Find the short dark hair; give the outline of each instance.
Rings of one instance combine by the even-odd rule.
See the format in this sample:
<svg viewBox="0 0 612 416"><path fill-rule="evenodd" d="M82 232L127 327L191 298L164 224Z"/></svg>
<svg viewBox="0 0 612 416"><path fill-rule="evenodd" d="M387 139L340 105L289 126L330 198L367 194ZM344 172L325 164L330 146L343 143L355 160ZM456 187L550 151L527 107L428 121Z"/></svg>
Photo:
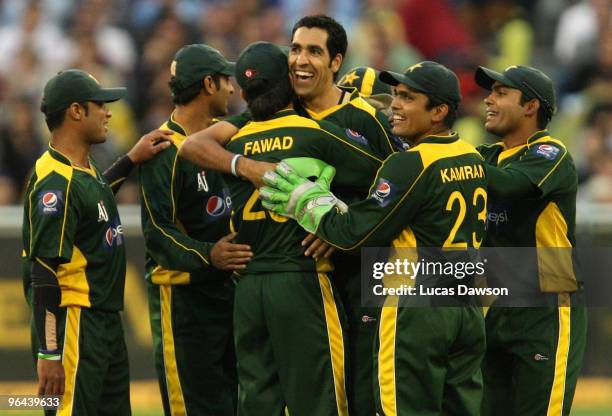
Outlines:
<svg viewBox="0 0 612 416"><path fill-rule="evenodd" d="M540 102L540 106L537 115L537 128L541 130L545 129L550 122L551 116L549 117L548 113L545 108L542 102ZM520 103L521 106L533 99L538 99L536 98L529 98L526 94L519 90L521 92Z"/></svg>
<svg viewBox="0 0 612 416"><path fill-rule="evenodd" d="M435 107L444 104L446 104L448 108L448 113L444 119L443 123L447 128L451 129L453 126L457 118L457 110L458 106L457 104L453 104L443 101L437 97L429 94L424 94L427 96L428 100L426 107L427 110L430 110Z"/></svg>
<svg viewBox="0 0 612 416"><path fill-rule="evenodd" d="M261 121L269 119L275 113L285 108L295 100L295 93L292 87L289 77L284 77L271 85L267 81L256 79L249 82L244 92L246 96L248 109L250 111L254 121Z"/></svg>
<svg viewBox="0 0 612 416"><path fill-rule="evenodd" d="M44 103L42 103L40 109L45 115L45 122L49 130L52 131L61 126L65 118L68 108L49 114L46 114L46 107ZM80 102L79 104L84 107L86 117L88 114L89 108L87 102Z"/></svg>
<svg viewBox="0 0 612 416"><path fill-rule="evenodd" d="M175 105L183 105L187 104L195 99L203 88L202 79L182 89L178 84L179 84L174 75L168 83L172 94L172 100ZM216 87L220 88L220 74L210 74L203 77L203 78L210 75Z"/></svg>
<svg viewBox="0 0 612 416"><path fill-rule="evenodd" d="M342 56L343 60L346 53L348 41L346 32L343 26L334 19L326 15L313 15L301 18L293 27L292 32L292 40L298 28L302 27L311 28L318 28L327 32L328 36L326 46L332 60L338 53ZM339 71L334 74L334 81L336 81Z"/></svg>

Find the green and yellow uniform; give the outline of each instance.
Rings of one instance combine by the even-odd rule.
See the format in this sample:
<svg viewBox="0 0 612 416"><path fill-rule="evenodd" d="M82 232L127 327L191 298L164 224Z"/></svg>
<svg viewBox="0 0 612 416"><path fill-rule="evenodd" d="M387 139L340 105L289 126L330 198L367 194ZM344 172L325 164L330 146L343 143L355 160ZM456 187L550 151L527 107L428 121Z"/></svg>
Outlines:
<svg viewBox="0 0 612 416"><path fill-rule="evenodd" d="M575 221L577 178L573 160L562 142L552 137L545 130L532 135L525 144L508 149L501 143L478 147L489 166L487 172L489 180L489 212L486 237L483 246L500 247L533 247L533 256L525 256L518 265L515 258L505 258L500 248L501 260L494 269L488 270L489 286L509 286L519 277L522 284L517 289L522 299L539 299L549 307L496 308L500 305L513 306L496 301L486 315L487 352L484 364L485 393L482 415L568 415L582 362L586 339L586 309L576 304L582 297L582 282L573 260L572 249L575 245ZM505 271L506 267L515 271L511 276Z"/></svg>
<svg viewBox="0 0 612 416"><path fill-rule="evenodd" d="M125 252L123 231L112 190L90 159L90 169L83 169L72 165L67 157L51 147L38 160L26 191L23 230L24 254L29 261L40 259L55 259L61 262L56 274L61 290L61 307L66 308L65 325L57 336L57 348L61 349L65 376L65 393L57 415L84 414L130 414L128 359L119 312L122 308L125 278Z"/></svg>
<svg viewBox="0 0 612 416"><path fill-rule="evenodd" d="M229 273L218 270L211 265L210 252L214 242L229 233L229 221L232 204L229 192L220 173L205 171L178 155L178 150L186 138L185 130L171 117L160 129L173 131L171 138L173 145L139 167L139 174L142 208L142 224L146 246L146 279L148 288L149 308L156 367L165 413L175 415L197 414L218 416L235 414L237 387L234 352L232 338L232 318L234 286Z"/></svg>
<svg viewBox="0 0 612 416"><path fill-rule="evenodd" d="M316 234L342 250L351 250L363 245L374 246L390 246L395 249L411 249L418 254L420 248L445 248L462 250L479 246L484 236L485 228L487 191L483 161L475 148L454 136L427 136L408 151L391 155L385 161L372 185L368 199L350 205L347 214L341 214L333 210L321 218ZM380 315L376 370L378 378L375 390L378 412L387 416L397 415L434 414L478 415L482 394L481 361L485 350L484 323L481 309L471 304L455 307L438 307L418 308L406 306L425 306L421 297L389 295ZM426 283L417 276L416 286Z"/></svg>
<svg viewBox="0 0 612 416"><path fill-rule="evenodd" d="M376 308L361 307L360 263L358 254L338 252L333 255L334 270L331 274L347 314L348 324L348 340L349 352L347 388L349 396L349 403L354 404L352 412L357 415L371 415L375 410L374 398L372 393L373 375L372 346L375 338L378 313ZM354 87L339 87L343 92L340 103L322 112L317 113L307 110L309 116L315 120L324 120L346 129L348 134L361 135L379 158L383 159L402 148L397 138L392 135L387 117L365 100ZM350 203L364 199L368 194L356 192L352 189L346 189L333 182L332 189L336 195L346 203ZM374 177L369 177L363 185L367 186ZM367 81L375 82L375 78L370 76ZM337 169L343 165L334 165Z"/></svg>
<svg viewBox="0 0 612 416"><path fill-rule="evenodd" d="M248 182L233 178L228 180L233 200L232 226L238 233L237 242L251 245L254 255L236 289L234 324L240 386L240 411L247 415L278 415L286 405L291 415L348 415L345 385L345 338L343 334L344 316L334 289L326 273L330 270L329 263L317 262L303 254L301 242L307 234L295 222L267 211L261 207L257 190ZM367 185L382 161L368 152L362 137L326 122L319 122L298 116L294 111L285 109L266 121L249 123L238 132L227 145L228 150L259 161L275 162L292 157L314 157L337 167L336 183L361 193L367 193Z"/></svg>

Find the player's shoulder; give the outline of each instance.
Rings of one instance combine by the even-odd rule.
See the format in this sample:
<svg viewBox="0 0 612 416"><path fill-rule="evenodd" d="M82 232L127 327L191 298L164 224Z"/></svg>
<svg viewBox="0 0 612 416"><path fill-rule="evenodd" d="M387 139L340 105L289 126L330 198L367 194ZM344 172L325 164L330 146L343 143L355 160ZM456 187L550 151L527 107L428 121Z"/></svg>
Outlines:
<svg viewBox="0 0 612 416"><path fill-rule="evenodd" d="M572 162L571 157L566 146L561 140L550 135L548 132L544 131L536 134L529 139L527 143L527 153L537 157L541 157L550 161L556 161L562 158L567 160L568 162Z"/></svg>
<svg viewBox="0 0 612 416"><path fill-rule="evenodd" d="M484 143L477 146L476 145L476 150L481 154L484 156L502 151L503 151L504 147L504 146L503 142L498 142L494 143Z"/></svg>
<svg viewBox="0 0 612 416"><path fill-rule="evenodd" d="M71 165L68 160L62 161L63 156L49 150L44 153L35 163L32 184L34 188L41 189L50 188L66 190L73 177L74 169Z"/></svg>

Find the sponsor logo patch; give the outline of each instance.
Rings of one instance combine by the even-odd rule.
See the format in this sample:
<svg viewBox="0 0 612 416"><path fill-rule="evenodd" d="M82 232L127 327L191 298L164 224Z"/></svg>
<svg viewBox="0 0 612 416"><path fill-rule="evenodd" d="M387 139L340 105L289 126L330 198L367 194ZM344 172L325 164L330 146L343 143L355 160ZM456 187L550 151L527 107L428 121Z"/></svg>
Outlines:
<svg viewBox="0 0 612 416"><path fill-rule="evenodd" d="M118 218L114 218L104 234L103 238L103 242L104 246L108 249L122 245L124 241L124 232L123 227L120 222Z"/></svg>
<svg viewBox="0 0 612 416"><path fill-rule="evenodd" d="M552 145L546 144L540 144L540 145L534 148L534 153L539 156L543 157L549 160L554 160L558 155L560 151L561 150L557 147Z"/></svg>
<svg viewBox="0 0 612 416"><path fill-rule="evenodd" d="M63 192L61 191L51 190L53 191L43 191L39 193L38 198L38 204L39 210L42 214L47 215L57 215L63 212L64 204Z"/></svg>
<svg viewBox="0 0 612 416"><path fill-rule="evenodd" d="M534 360L539 361L546 361L550 359L548 357L538 353L537 352L534 356Z"/></svg>
<svg viewBox="0 0 612 416"><path fill-rule="evenodd" d="M358 143L362 145L368 145L368 142L366 138L355 131L347 128L345 131L347 138Z"/></svg>
<svg viewBox="0 0 612 416"><path fill-rule="evenodd" d="M223 188L222 195L213 195L209 197L206 203L206 211L209 216L214 217L219 217L223 215L227 215L230 213L231 209L232 202L228 188Z"/></svg>
<svg viewBox="0 0 612 416"><path fill-rule="evenodd" d="M393 199L397 191L397 187L385 178L380 178L376 186L369 197L376 200L381 207L384 207L390 203Z"/></svg>

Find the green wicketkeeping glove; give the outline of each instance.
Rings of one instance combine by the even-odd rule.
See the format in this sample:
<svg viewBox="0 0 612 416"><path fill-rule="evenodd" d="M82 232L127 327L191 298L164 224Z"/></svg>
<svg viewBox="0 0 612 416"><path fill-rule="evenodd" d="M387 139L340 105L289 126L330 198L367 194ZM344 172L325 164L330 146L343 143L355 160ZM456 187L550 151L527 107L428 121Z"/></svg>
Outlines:
<svg viewBox="0 0 612 416"><path fill-rule="evenodd" d="M335 175L335 169L332 171L328 170L324 173L325 168L331 166L319 159L308 157L297 157L293 158L288 158L281 160L289 166L294 173L304 178L310 178L314 177L319 179L318 184L324 186L324 189L329 190L331 185L332 180ZM348 206L341 200L336 198L336 208L342 213L346 213L348 210ZM331 174L328 178L327 176Z"/></svg>
<svg viewBox="0 0 612 416"><path fill-rule="evenodd" d="M302 176L298 175L292 167L283 161L277 165L275 171L270 171L265 174L263 180L268 186L260 188L260 198L264 207L270 210L297 220L302 227L311 233L315 233L322 217L334 207L340 201L328 190L336 169L329 165L322 165L317 180L313 182Z"/></svg>

